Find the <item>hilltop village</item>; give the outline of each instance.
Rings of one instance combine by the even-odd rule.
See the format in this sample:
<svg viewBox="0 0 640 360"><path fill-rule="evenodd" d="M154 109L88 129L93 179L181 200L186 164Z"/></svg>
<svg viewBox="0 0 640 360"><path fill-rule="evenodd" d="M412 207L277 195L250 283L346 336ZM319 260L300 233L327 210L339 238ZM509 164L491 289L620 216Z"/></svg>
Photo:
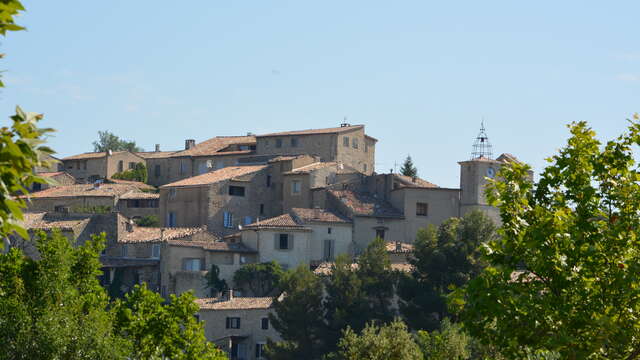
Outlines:
<svg viewBox="0 0 640 360"><path fill-rule="evenodd" d="M23 225L30 231L60 229L67 238L81 244L93 234L105 232L109 241L101 257L103 269L102 284L112 291L124 293L142 281L165 298L191 290L196 295L207 338L237 358L258 359L268 338L278 339L279 335L268 322L273 299L269 297L257 297L246 289L234 289L233 274L245 264L275 261L285 269L306 265L319 274L327 271L335 257L344 253L355 259L376 236L385 240L395 268L402 270L409 268L406 259L418 230L479 209L498 222L497 210L487 205L483 190L489 178L493 178L504 163L519 161L513 155L503 154L493 159L490 154L478 153L460 162L460 184L458 188L443 188L424 179L392 173L375 173L375 159L377 139L367 134L364 125L343 124L334 128L292 131L257 135L214 137L200 143L187 139L183 150L163 151L158 144L152 152L92 152L66 157L50 168L37 168L37 174L54 180L48 185L35 184ZM207 275L214 264L231 290L215 294L207 285ZM134 168L142 163L147 172L147 183L114 179L113 175ZM13 239L10 246L21 246L29 253L30 242ZM142 226L138 219L157 218L158 226Z"/></svg>

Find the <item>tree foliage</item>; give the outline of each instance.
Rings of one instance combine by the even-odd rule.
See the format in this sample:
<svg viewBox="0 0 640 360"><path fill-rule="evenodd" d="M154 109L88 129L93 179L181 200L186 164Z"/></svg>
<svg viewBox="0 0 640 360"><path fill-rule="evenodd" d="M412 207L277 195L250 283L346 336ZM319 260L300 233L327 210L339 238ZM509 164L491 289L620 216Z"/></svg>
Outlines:
<svg viewBox="0 0 640 360"><path fill-rule="evenodd" d="M283 270L279 263L272 261L270 262L248 264L244 265L234 273L233 281L235 286L243 288L249 289L254 296L260 297L273 295L284 274Z"/></svg>
<svg viewBox="0 0 640 360"><path fill-rule="evenodd" d="M100 272L99 253L104 248L105 238L104 234L74 249L67 239L57 230L50 235L40 232L35 237L36 245L41 259L34 260L25 256L21 250L14 247L0 257L0 359L117 359L126 354L126 342L112 333L112 315L105 310L109 301L97 278Z"/></svg>
<svg viewBox="0 0 640 360"><path fill-rule="evenodd" d="M205 360L219 360L226 359L224 353L205 339L203 325L194 316L198 309L194 296L189 292L183 294L178 297L172 294L168 303L164 304L165 300L157 293L150 290L145 285L136 285L133 291L125 296L123 301L118 300L114 306L115 318L115 331L130 343L131 357L135 359L161 359L190 360L194 359Z"/></svg>
<svg viewBox="0 0 640 360"><path fill-rule="evenodd" d="M139 226L144 227L158 227L160 226L160 222L157 216L155 215L148 215L135 219L134 218L134 222Z"/></svg>
<svg viewBox="0 0 640 360"><path fill-rule="evenodd" d="M146 183L148 178L147 168L144 163L136 163L134 169L132 169L121 172L116 173L111 176L111 178L124 180L135 181Z"/></svg>
<svg viewBox="0 0 640 360"><path fill-rule="evenodd" d="M451 303L459 308L466 328L476 337L499 348L508 358L522 357L528 349L535 351L555 351L564 359L637 359L640 352L640 328L637 315L640 310L640 241L638 234L640 227L640 175L633 151L640 143L640 126L637 114L626 133L602 146L585 122L573 123L570 127L571 135L565 147L548 160L550 164L542 173L537 185L528 180L528 166L516 162L504 167L499 174L503 180L492 182L488 194L490 202L499 207L503 225L499 232L501 236L487 245L486 256L489 266L462 291L457 291ZM525 265L526 271L517 271Z"/></svg>
<svg viewBox="0 0 640 360"><path fill-rule="evenodd" d="M216 264L212 264L210 269L206 276L207 286L210 290L211 296L215 296L217 292L218 293L228 290L228 285L225 279L220 279L219 272L220 274L220 269Z"/></svg>
<svg viewBox="0 0 640 360"><path fill-rule="evenodd" d="M407 329L406 325L401 320L396 320L386 325L379 327L371 323L366 326L359 335L350 328L345 330L342 338L339 343L339 350L336 359L345 360L376 360L380 359L391 360L423 360L422 352Z"/></svg>
<svg viewBox="0 0 640 360"><path fill-rule="evenodd" d="M132 141L121 139L118 136L106 130L104 131L98 131L98 140L93 142L94 151L97 152L120 151L140 152L144 150L136 145L135 141Z"/></svg>
<svg viewBox="0 0 640 360"><path fill-rule="evenodd" d="M412 178L417 177L418 172L417 169L413 163L411 156L408 155L404 161L400 171L401 174Z"/></svg>
<svg viewBox="0 0 640 360"><path fill-rule="evenodd" d="M406 317L408 325L413 329L433 330L438 328L442 319L451 316L447 310L447 297L452 288L462 286L481 272L485 265L481 258L480 246L495 238L496 227L490 219L480 211L475 211L467 214L462 218L452 218L443 222L437 229L433 226L418 231L414 245L414 252L408 261L414 266L410 277L405 277L401 283L399 294L402 298L401 307L402 313Z"/></svg>
<svg viewBox="0 0 640 360"><path fill-rule="evenodd" d="M323 294L323 287L320 279L316 276L306 267L302 265L293 270L286 272L281 282L282 296L274 300L273 307L275 312L269 315L269 319L275 330L279 332L283 341L275 343L270 341L266 348L267 357L272 360L319 359L324 354L326 334L326 326L324 320L324 312L322 304Z"/></svg>
<svg viewBox="0 0 640 360"><path fill-rule="evenodd" d="M416 336L418 344L425 358L431 360L465 360L471 358L471 338L462 330L461 325L451 323L446 317L442 322L439 330L434 330L430 332L422 330L418 331Z"/></svg>
<svg viewBox="0 0 640 360"><path fill-rule="evenodd" d="M370 319L374 319L383 322L389 322L393 320L395 314L391 307L391 301L394 295L395 276L391 269L391 262L386 249L386 244L384 240L378 237L368 245L362 254L358 257L356 274L361 283L362 292L364 293L368 306L367 315Z"/></svg>

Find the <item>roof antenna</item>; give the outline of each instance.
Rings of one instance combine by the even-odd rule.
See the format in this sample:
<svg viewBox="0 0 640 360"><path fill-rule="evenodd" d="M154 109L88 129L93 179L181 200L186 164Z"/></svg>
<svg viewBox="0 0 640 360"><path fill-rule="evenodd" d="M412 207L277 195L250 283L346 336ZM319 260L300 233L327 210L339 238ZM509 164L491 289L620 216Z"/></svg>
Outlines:
<svg viewBox="0 0 640 360"><path fill-rule="evenodd" d="M344 116L343 121L344 122L340 124L340 127L349 127L350 125L351 124L347 123L347 116Z"/></svg>
<svg viewBox="0 0 640 360"><path fill-rule="evenodd" d="M492 146L489 141L484 125L484 117L482 117L480 131L474 142L473 147L472 153L471 160L478 159L492 159Z"/></svg>

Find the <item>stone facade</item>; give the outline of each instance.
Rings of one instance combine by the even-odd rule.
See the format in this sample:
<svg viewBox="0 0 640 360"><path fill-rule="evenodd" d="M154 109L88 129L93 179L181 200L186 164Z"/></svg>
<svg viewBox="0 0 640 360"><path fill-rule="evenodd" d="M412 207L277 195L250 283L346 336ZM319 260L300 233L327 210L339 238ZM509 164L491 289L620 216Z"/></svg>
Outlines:
<svg viewBox="0 0 640 360"><path fill-rule="evenodd" d="M86 153L68 157L62 159L62 163L65 171L72 175L80 183L91 183L97 180L111 178L113 174L135 168L136 163L142 163L146 165L145 159L133 153L126 151L121 151L117 152L100 152Z"/></svg>

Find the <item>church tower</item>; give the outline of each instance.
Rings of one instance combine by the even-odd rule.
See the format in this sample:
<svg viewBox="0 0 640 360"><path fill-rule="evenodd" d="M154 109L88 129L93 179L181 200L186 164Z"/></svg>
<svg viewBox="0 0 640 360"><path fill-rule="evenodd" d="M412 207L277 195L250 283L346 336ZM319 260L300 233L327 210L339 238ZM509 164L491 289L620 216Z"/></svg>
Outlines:
<svg viewBox="0 0 640 360"><path fill-rule="evenodd" d="M484 212L495 221L499 221L499 213L497 209L488 205L485 195L485 188L489 179L494 178L498 172L503 162L498 160L493 160L492 148L483 123L482 123L479 133L474 142L470 160L459 162L460 168L460 187L461 191L460 204L460 216L464 216L467 213L474 210L480 210Z"/></svg>

